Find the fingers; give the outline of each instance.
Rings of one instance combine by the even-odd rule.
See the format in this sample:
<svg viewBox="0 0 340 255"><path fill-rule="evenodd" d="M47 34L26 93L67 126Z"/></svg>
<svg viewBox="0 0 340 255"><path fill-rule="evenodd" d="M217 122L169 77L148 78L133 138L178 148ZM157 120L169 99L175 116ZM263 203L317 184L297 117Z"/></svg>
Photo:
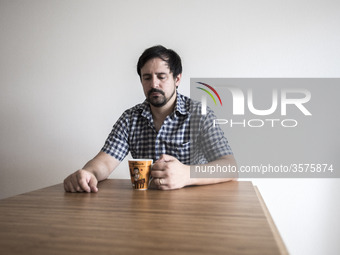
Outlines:
<svg viewBox="0 0 340 255"><path fill-rule="evenodd" d="M168 169L168 165L169 161L166 161L164 157L163 158L164 153L153 165L151 170L154 171L166 171Z"/></svg>
<svg viewBox="0 0 340 255"><path fill-rule="evenodd" d="M68 176L64 181L64 187L66 192L77 192L76 190L77 188L77 184L75 187L72 180L72 177L73 179L72 175Z"/></svg>
<svg viewBox="0 0 340 255"><path fill-rule="evenodd" d="M170 165L176 161L178 160L172 156L166 154L162 154L158 160L154 163L152 167L152 171L167 171L169 169L169 165Z"/></svg>
<svg viewBox="0 0 340 255"><path fill-rule="evenodd" d="M164 170L165 165L166 167L166 162L159 159L159 160L156 161L153 165L151 170L153 171L158 170Z"/></svg>
<svg viewBox="0 0 340 255"><path fill-rule="evenodd" d="M167 176L167 172L163 169L152 169L151 174L152 177L155 178L166 178Z"/></svg>
<svg viewBox="0 0 340 255"><path fill-rule="evenodd" d="M154 178L153 180L153 184L154 186L152 187L160 190L171 190L181 188L174 185L169 182L170 180L167 178Z"/></svg>
<svg viewBox="0 0 340 255"><path fill-rule="evenodd" d="M95 192L99 191L98 190L97 186L98 182L96 178L94 177L95 178L91 178L89 182L90 191Z"/></svg>
<svg viewBox="0 0 340 255"><path fill-rule="evenodd" d="M154 181L157 186L166 185L166 179L164 178L155 178L155 180Z"/></svg>
<svg viewBox="0 0 340 255"><path fill-rule="evenodd" d="M98 182L95 176L91 173L85 170L79 170L67 177L64 181L64 188L66 192L96 192L98 191L97 184Z"/></svg>
<svg viewBox="0 0 340 255"><path fill-rule="evenodd" d="M151 175L153 178L153 183L156 187L158 189L163 189L167 186L167 182L166 180L168 176L169 172L168 171L168 164L169 159L167 156L171 157L171 156L164 154L154 163L154 164L151 170Z"/></svg>
<svg viewBox="0 0 340 255"><path fill-rule="evenodd" d="M75 192L75 190L74 190L72 185L69 181L68 179L70 178L68 176L64 181L64 188L66 192Z"/></svg>
<svg viewBox="0 0 340 255"><path fill-rule="evenodd" d="M165 162L174 160L175 158L173 156L166 154L162 154L158 160L155 162L165 161Z"/></svg>
<svg viewBox="0 0 340 255"><path fill-rule="evenodd" d="M75 181L75 184L73 185L77 185L76 188L77 192L91 192L91 189L88 183L88 180L84 177L78 174L76 177L77 177Z"/></svg>
<svg viewBox="0 0 340 255"><path fill-rule="evenodd" d="M153 178L152 180L152 184L156 187L154 188L165 190L163 189L168 189L167 184L166 178Z"/></svg>

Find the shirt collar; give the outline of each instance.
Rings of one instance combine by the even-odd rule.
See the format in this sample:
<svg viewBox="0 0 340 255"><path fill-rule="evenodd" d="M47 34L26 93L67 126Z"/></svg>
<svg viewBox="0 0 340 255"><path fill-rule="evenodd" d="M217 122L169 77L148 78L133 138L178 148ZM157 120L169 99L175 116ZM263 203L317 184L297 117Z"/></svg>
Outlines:
<svg viewBox="0 0 340 255"><path fill-rule="evenodd" d="M185 100L185 96L181 95L183 94L177 93L177 97L175 109L175 113L178 113L182 115L185 115L189 114L189 108L186 102L189 100Z"/></svg>

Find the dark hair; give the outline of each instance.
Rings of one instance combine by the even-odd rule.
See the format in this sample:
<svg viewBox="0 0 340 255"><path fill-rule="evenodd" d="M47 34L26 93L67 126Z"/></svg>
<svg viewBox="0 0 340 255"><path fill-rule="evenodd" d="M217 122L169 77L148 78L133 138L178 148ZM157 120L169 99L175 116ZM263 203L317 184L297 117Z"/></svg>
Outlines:
<svg viewBox="0 0 340 255"><path fill-rule="evenodd" d="M141 70L142 68L146 63L148 61L155 58L159 58L166 62L169 67L170 71L173 75L174 79L175 78L180 74L182 73L182 68L181 59L179 55L174 51L170 49L168 49L160 45L158 45L149 48L144 51L140 57L137 64L137 72L141 79Z"/></svg>

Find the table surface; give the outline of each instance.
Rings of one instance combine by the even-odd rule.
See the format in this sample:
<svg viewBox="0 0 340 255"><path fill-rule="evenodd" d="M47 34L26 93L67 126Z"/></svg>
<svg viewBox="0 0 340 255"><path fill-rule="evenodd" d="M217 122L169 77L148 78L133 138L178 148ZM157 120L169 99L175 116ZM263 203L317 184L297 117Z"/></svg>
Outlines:
<svg viewBox="0 0 340 255"><path fill-rule="evenodd" d="M152 190L142 191L132 190L130 180L110 179L99 183L99 193L65 193L61 184L5 199L0 200L0 254L99 254L247 254L282 254L259 199L251 182L231 182L202 186L188 187L178 190L168 191Z"/></svg>

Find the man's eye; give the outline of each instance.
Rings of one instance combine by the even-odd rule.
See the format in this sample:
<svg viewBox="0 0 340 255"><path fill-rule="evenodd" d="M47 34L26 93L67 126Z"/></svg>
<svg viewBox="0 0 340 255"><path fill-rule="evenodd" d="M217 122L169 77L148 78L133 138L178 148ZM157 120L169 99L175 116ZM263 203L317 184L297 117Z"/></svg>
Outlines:
<svg viewBox="0 0 340 255"><path fill-rule="evenodd" d="M163 80L167 77L164 75L160 76L157 77L161 80Z"/></svg>

